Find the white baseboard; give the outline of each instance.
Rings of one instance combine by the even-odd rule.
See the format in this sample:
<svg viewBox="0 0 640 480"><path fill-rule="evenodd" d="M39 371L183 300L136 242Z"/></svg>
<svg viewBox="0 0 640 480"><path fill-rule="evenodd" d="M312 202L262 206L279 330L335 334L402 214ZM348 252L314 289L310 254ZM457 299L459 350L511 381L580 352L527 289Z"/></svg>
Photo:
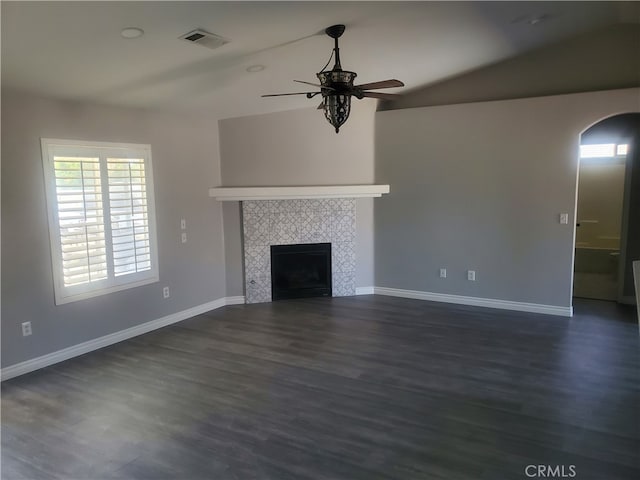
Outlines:
<svg viewBox="0 0 640 480"><path fill-rule="evenodd" d="M139 325L54 352L6 367L1 369L1 380L4 381L48 366L137 336L187 319L227 305L233 305L244 302L244 297L224 297L213 301L159 318Z"/></svg>
<svg viewBox="0 0 640 480"><path fill-rule="evenodd" d="M372 286L369 286L365 287L356 287L356 295L367 295L374 294L374 288L376 288Z"/></svg>
<svg viewBox="0 0 640 480"><path fill-rule="evenodd" d="M246 303L245 298L245 296L234 296L230 297L225 297L225 305L235 305L244 304Z"/></svg>
<svg viewBox="0 0 640 480"><path fill-rule="evenodd" d="M636 305L636 298L633 296L624 296L620 299L620 303L627 305Z"/></svg>
<svg viewBox="0 0 640 480"><path fill-rule="evenodd" d="M484 307L553 315L569 317L573 316L573 308L558 306L492 299L426 292L382 287L374 287L374 294L441 302Z"/></svg>

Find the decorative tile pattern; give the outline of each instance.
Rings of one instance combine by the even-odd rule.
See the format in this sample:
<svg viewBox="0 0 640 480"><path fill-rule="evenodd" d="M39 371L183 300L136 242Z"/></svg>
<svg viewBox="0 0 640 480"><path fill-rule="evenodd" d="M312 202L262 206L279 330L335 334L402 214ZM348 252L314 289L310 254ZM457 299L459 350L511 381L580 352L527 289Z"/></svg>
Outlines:
<svg viewBox="0 0 640 480"><path fill-rule="evenodd" d="M355 201L352 199L338 198L333 199L328 199L327 207L330 211L334 212L347 211L353 212L355 215Z"/></svg>
<svg viewBox="0 0 640 480"><path fill-rule="evenodd" d="M269 244L270 222L270 218L269 214L243 214L244 236L245 245L256 246Z"/></svg>
<svg viewBox="0 0 640 480"><path fill-rule="evenodd" d="M271 272L270 259L270 247L266 245L262 245L256 246L245 247L245 271L254 276L262 275L266 276L270 276Z"/></svg>
<svg viewBox="0 0 640 480"><path fill-rule="evenodd" d="M332 242L332 284L333 296L346 296L355 295L355 240L356 236L355 219L355 199L307 199L260 201L242 201L243 216L245 275L246 303L271 302L271 284L270 245Z"/></svg>
<svg viewBox="0 0 640 480"><path fill-rule="evenodd" d="M333 286L332 291L334 297L346 296L350 296L355 295L355 275L352 273L342 273L338 272L333 274Z"/></svg>
<svg viewBox="0 0 640 480"><path fill-rule="evenodd" d="M332 270L336 273L346 273L355 272L356 262L355 250L353 242L340 242L338 243L332 243Z"/></svg>
<svg viewBox="0 0 640 480"><path fill-rule="evenodd" d="M243 204L243 214L265 214L270 213L274 201L244 201Z"/></svg>
<svg viewBox="0 0 640 480"><path fill-rule="evenodd" d="M247 277L245 301L248 303L257 303L270 302L272 298L271 283L270 273L269 276L259 275L257 276Z"/></svg>
<svg viewBox="0 0 640 480"><path fill-rule="evenodd" d="M331 232L331 243L355 243L355 231L341 230L335 230Z"/></svg>
<svg viewBox="0 0 640 480"><path fill-rule="evenodd" d="M277 245L296 244L301 242L301 232L304 228L306 219L300 216L295 212L290 212L286 213L271 213L270 236L270 245Z"/></svg>

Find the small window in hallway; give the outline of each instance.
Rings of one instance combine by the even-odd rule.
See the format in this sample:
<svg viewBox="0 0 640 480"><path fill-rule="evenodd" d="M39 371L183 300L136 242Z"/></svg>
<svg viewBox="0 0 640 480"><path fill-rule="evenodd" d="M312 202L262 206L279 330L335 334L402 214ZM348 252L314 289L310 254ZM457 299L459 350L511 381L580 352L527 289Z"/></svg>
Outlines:
<svg viewBox="0 0 640 480"><path fill-rule="evenodd" d="M626 156L628 149L628 144L617 144L610 143L608 144L592 144L580 145L580 158L612 158L618 156Z"/></svg>

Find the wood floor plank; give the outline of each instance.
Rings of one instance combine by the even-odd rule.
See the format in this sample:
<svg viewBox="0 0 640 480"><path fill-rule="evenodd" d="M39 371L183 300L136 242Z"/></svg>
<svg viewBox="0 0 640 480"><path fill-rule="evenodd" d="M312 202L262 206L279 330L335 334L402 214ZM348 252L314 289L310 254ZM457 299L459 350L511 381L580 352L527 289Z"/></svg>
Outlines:
<svg viewBox="0 0 640 480"><path fill-rule="evenodd" d="M371 295L340 298L315 298L225 307L191 319L2 383L2 479L84 480L115 479L405 480L410 479L496 480L525 478L526 465L575 465L577 479L640 479L640 344L633 309L606 302L577 300L572 319Z"/></svg>

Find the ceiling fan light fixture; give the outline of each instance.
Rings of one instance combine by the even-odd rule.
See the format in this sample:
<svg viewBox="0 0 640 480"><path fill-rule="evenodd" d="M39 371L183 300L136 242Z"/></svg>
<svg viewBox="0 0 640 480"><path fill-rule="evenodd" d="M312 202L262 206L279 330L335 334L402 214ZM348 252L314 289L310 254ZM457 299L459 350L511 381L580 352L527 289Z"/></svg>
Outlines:
<svg viewBox="0 0 640 480"><path fill-rule="evenodd" d="M339 70L335 69L332 70L319 72L317 76L322 86L331 87L329 91L323 90L323 108L325 117L334 128L336 133L339 133L340 126L344 124L349 117L351 104L351 91L353 88L353 82L357 75L355 72Z"/></svg>
<svg viewBox="0 0 640 480"><path fill-rule="evenodd" d="M339 128L345 123L349 116L351 104L351 95L332 94L324 97L323 101L324 105L323 108L325 117L331 125L335 128L335 132L339 134Z"/></svg>

